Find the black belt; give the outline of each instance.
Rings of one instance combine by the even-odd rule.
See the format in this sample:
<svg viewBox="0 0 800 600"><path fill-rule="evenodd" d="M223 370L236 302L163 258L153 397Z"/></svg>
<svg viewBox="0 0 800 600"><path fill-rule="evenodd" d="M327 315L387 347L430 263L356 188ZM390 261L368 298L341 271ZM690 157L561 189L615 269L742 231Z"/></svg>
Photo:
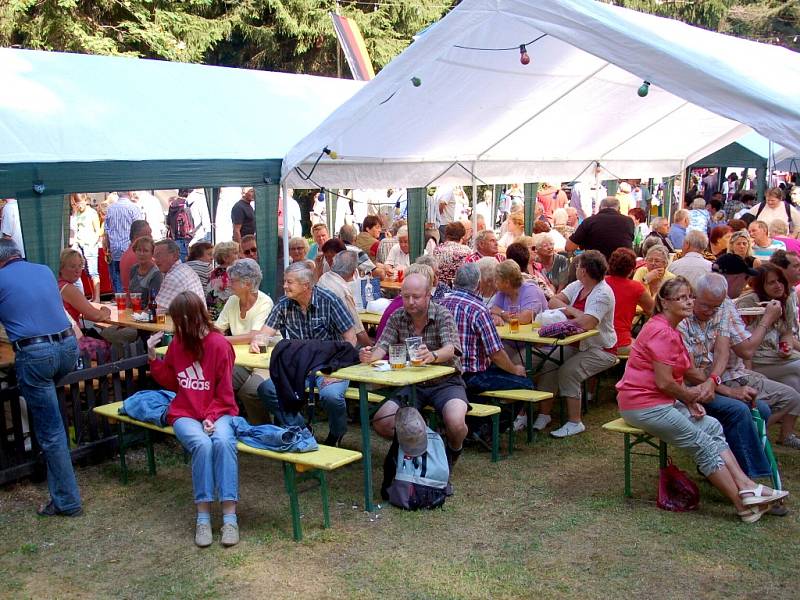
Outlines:
<svg viewBox="0 0 800 600"><path fill-rule="evenodd" d="M26 338L12 342L12 346L16 352L17 351L31 344L49 342L58 342L74 335L74 332L72 328L68 328L58 333L38 336Z"/></svg>

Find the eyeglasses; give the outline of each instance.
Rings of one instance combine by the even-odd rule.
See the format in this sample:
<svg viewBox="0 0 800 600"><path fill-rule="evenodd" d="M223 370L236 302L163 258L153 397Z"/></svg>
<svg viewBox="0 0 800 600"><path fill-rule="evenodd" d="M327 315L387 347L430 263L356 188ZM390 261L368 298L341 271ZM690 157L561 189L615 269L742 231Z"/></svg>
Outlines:
<svg viewBox="0 0 800 600"><path fill-rule="evenodd" d="M250 255L257 254L257 249L253 248L254 249L249 249L243 250L243 253L246 255Z"/></svg>
<svg viewBox="0 0 800 600"><path fill-rule="evenodd" d="M681 302L685 302L690 300L694 301L695 297L694 295L683 295L672 298L661 298L664 300L674 301Z"/></svg>

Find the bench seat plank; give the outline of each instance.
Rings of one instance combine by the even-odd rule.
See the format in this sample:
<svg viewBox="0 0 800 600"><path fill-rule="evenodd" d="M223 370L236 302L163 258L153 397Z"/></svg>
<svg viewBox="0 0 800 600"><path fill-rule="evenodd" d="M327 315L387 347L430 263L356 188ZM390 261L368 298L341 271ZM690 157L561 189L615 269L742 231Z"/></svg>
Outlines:
<svg viewBox="0 0 800 600"><path fill-rule="evenodd" d="M511 390L499 390L482 392L479 396L511 401L538 402L554 398L553 394L549 392L539 390L517 389Z"/></svg>
<svg viewBox="0 0 800 600"><path fill-rule="evenodd" d="M319 450L305 453L288 452L284 453L260 449L238 442L236 447L239 452L256 455L311 468L331 471L360 460L362 456L360 452L342 448L320 445ZM162 427L140 421L118 413L123 402L116 402L94 408L94 412L107 418L175 436L172 426Z"/></svg>

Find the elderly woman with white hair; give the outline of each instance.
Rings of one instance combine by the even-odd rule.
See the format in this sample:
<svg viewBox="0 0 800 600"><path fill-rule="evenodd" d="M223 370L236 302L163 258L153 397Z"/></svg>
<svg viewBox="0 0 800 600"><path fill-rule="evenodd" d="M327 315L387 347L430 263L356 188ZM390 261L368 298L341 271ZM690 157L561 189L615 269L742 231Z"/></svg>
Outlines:
<svg viewBox="0 0 800 600"><path fill-rule="evenodd" d="M372 343L363 326L356 305L351 285L355 278L358 260L358 255L353 251L344 250L334 256L330 270L322 274L317 283L318 286L333 293L343 301L348 311L354 319L354 329L358 343L362 345L368 345Z"/></svg>
<svg viewBox="0 0 800 600"><path fill-rule="evenodd" d="M538 272L545 276L557 293L563 289L568 283L569 262L566 257L555 252L555 248L552 236L546 233L534 235L534 246L535 254L531 257Z"/></svg>
<svg viewBox="0 0 800 600"><path fill-rule="evenodd" d="M228 299L215 322L215 327L225 334L228 341L232 344L249 344L253 341L254 335L261 330L273 305L272 298L258 289L263 275L256 260L247 258L237 260L226 269L232 295ZM258 424L267 422L267 414L257 395L257 389L261 382L268 377L268 372L261 372L236 365L233 371L233 390L246 411L249 423Z"/></svg>
<svg viewBox="0 0 800 600"><path fill-rule="evenodd" d="M385 261L384 265L387 277L393 278L400 272L404 272L410 264L409 245L409 236L407 226L403 226L398 229L397 236L398 243L391 248Z"/></svg>
<svg viewBox="0 0 800 600"><path fill-rule="evenodd" d="M686 231L699 231L707 234L708 233L711 217L708 211L705 207L705 201L702 197L698 197L692 202L690 211L689 212L689 224Z"/></svg>

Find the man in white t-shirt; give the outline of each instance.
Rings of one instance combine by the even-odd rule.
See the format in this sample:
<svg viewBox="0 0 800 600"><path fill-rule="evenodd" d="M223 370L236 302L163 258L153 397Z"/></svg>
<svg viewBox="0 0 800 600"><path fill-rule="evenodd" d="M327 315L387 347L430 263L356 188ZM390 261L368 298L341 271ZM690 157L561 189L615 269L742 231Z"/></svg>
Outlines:
<svg viewBox="0 0 800 600"><path fill-rule="evenodd" d="M2 208L2 220L0 224L0 233L4 239L12 239L20 251L22 258L25 258L25 252L22 234L18 205L16 199L6 199L0 202L0 208Z"/></svg>
<svg viewBox="0 0 800 600"><path fill-rule="evenodd" d="M749 213L755 216L757 220L769 223L777 219L785 222L789 226L792 233L797 233L800 229L800 211L783 200L783 191L779 188L770 188L765 195L765 202L757 204L750 209Z"/></svg>

